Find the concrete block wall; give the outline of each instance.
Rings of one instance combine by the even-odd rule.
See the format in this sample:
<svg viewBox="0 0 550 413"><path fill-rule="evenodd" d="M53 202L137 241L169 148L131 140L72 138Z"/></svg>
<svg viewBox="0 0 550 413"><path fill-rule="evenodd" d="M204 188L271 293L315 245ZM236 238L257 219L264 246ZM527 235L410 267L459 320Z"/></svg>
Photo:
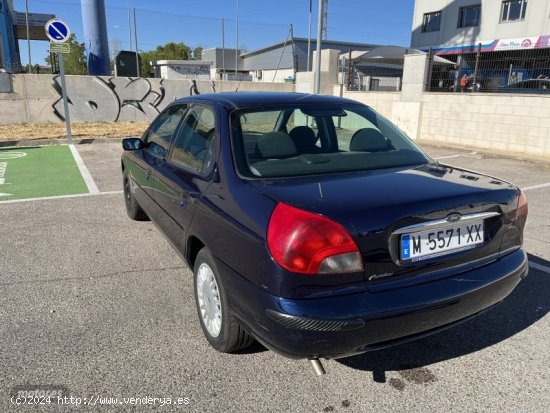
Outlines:
<svg viewBox="0 0 550 413"><path fill-rule="evenodd" d="M393 107L395 102L399 102L401 97L401 92L369 92L349 91L343 90L343 97L355 100L372 107L385 117L393 121L395 121L392 117ZM337 96L340 95L340 86L335 86L332 93Z"/></svg>
<svg viewBox="0 0 550 413"><path fill-rule="evenodd" d="M176 99L190 95L192 83L190 80L173 80L163 79L81 76L66 76L66 81L70 107L71 120L76 122L87 121L150 121L171 102ZM50 75L12 75L13 92L9 93L0 93L0 124L59 122L64 121L64 114L59 77ZM285 83L264 83L231 81L223 82L197 81L197 86L200 93L231 91L239 90L276 91L288 92L294 90L294 85Z"/></svg>
<svg viewBox="0 0 550 413"><path fill-rule="evenodd" d="M343 96L369 105L396 124L413 139L430 143L469 148L476 148L516 156L550 160L550 96L541 96L514 94L452 93L422 93L418 101L403 101L400 92L344 92ZM334 95L339 94L339 87L334 87Z"/></svg>
<svg viewBox="0 0 550 413"><path fill-rule="evenodd" d="M420 128L420 136L422 140L449 145L484 149L522 156L526 155L541 158L550 158L550 96L485 94L437 93L424 93L422 97L422 120Z"/></svg>
<svg viewBox="0 0 550 413"><path fill-rule="evenodd" d="M455 93L419 93L421 75L411 84L404 79L402 92L371 92L341 91L341 86L328 82L328 72L322 78L322 93L342 96L367 104L395 123L412 138L432 143L480 149L515 155L550 160L550 96L513 94ZM189 95L192 83L188 80L139 79L85 76L67 76L72 121L150 121L173 100ZM49 75L13 75L11 79L13 93L0 93L0 124L25 123L62 122L64 118L58 77ZM214 85L216 92L235 91L271 91L289 92L294 90L294 84L260 82L216 81ZM296 90L307 91L313 85L313 73L298 73ZM200 81L196 83L201 93L212 92L213 84L209 81Z"/></svg>

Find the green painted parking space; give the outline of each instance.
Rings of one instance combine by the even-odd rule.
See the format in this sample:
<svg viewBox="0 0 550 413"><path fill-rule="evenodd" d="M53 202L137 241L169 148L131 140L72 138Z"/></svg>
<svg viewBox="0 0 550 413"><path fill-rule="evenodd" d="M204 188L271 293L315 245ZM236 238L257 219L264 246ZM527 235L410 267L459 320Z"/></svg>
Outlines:
<svg viewBox="0 0 550 413"><path fill-rule="evenodd" d="M0 149L0 203L9 200L37 198L81 194L89 191L79 171L78 167L68 146L47 146L27 148L16 147Z"/></svg>

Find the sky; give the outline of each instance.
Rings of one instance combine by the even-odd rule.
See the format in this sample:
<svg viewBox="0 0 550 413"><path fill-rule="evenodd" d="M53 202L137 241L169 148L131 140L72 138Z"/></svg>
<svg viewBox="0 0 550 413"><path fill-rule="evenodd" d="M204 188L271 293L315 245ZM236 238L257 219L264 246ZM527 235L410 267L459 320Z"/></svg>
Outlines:
<svg viewBox="0 0 550 413"><path fill-rule="evenodd" d="M131 23L131 44L128 8L136 8L138 50L150 50L169 41L182 42L192 47L221 47L234 48L237 40L236 26L237 6L239 22L239 47L250 50L285 40L292 24L294 37L308 38L310 0L277 0L271 1L247 0L105 0L109 41L111 53L118 50L135 50L133 16ZM409 46L410 42L414 0L386 0L382 2L371 0L328 0L328 39L361 43ZM68 23L80 42L84 41L80 0L28 0L30 12L54 14ZM48 46L46 41L31 41L32 63L44 64ZM316 38L317 26L317 0L313 0L312 23L312 38ZM20 44L22 64L28 64L27 41L23 40ZM14 10L25 11L25 0L14 0Z"/></svg>

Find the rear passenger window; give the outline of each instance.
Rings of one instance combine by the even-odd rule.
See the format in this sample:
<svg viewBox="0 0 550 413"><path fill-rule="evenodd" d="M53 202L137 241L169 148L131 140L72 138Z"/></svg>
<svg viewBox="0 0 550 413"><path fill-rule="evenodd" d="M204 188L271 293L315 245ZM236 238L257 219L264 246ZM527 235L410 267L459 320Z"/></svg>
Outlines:
<svg viewBox="0 0 550 413"><path fill-rule="evenodd" d="M341 151L372 151L373 149L380 150L389 149L389 145L383 136L378 127L368 119L354 112L347 111L345 116L332 117L338 140L338 149Z"/></svg>
<svg viewBox="0 0 550 413"><path fill-rule="evenodd" d="M215 117L211 108L204 106L197 105L190 108L180 128L177 133L170 160L175 163L199 172L209 171L214 161L214 147L212 143L215 133Z"/></svg>
<svg viewBox="0 0 550 413"><path fill-rule="evenodd" d="M186 109L186 105L174 105L158 116L156 120L151 125L147 133L145 140L146 145L150 152L160 157L165 157L169 147L171 139L176 130L183 115Z"/></svg>

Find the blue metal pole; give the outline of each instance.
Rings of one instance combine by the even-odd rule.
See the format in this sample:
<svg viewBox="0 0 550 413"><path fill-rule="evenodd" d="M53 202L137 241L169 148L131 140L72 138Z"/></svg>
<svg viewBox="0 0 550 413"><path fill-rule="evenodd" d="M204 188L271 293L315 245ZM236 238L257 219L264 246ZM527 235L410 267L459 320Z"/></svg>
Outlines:
<svg viewBox="0 0 550 413"><path fill-rule="evenodd" d="M111 75L109 47L107 32L106 16L104 0L81 0L81 5L83 21L87 62L89 74L98 76L103 75Z"/></svg>
<svg viewBox="0 0 550 413"><path fill-rule="evenodd" d="M11 73L19 71L20 67L20 60L14 32L12 16L6 0L0 0L0 54L1 52L0 61L0 67Z"/></svg>

